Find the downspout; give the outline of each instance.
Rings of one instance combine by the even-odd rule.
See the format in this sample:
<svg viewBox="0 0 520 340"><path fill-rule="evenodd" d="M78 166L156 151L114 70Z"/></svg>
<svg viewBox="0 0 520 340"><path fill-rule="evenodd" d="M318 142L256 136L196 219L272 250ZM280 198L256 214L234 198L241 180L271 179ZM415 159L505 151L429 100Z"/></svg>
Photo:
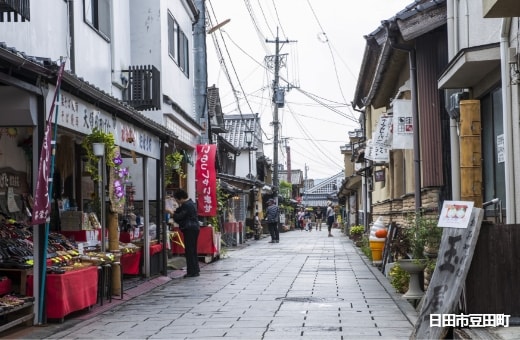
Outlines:
<svg viewBox="0 0 520 340"><path fill-rule="evenodd" d="M71 73L76 73L75 58L75 44L74 33L75 35L74 26L74 1L72 0L68 0L67 2L68 10L69 40L70 38L69 49L69 61Z"/></svg>
<svg viewBox="0 0 520 340"><path fill-rule="evenodd" d="M388 27L386 27L391 47L397 50L408 52L410 67L410 82L412 106L413 123L414 127L413 140L414 168L414 181L415 213L419 215L422 204L421 193L421 182L422 184L421 176L420 143L420 135L418 106L417 89L416 53L415 48L407 45L395 43L392 36L390 36L390 32Z"/></svg>
<svg viewBox="0 0 520 340"><path fill-rule="evenodd" d="M502 21L500 42L501 58L501 77L502 87L503 117L504 148L505 174L506 183L505 188L505 198L506 220L507 225L516 223L515 184L514 159L513 154L513 132L512 105L512 94L509 70L509 49L510 47L509 40L511 25L511 18L503 18Z"/></svg>
<svg viewBox="0 0 520 340"><path fill-rule="evenodd" d="M369 174L369 170L371 167L371 161L364 159L364 165L365 173L362 177L362 197L364 213L363 216L363 224L365 227L365 231L370 231L369 226L370 220L369 212L371 212L371 199L369 199L368 180ZM367 137L367 133L366 128L367 124L366 105L364 109L356 109L354 103L350 106L356 111L360 113L360 118L362 117L363 124L362 125L363 137L366 144ZM359 218L356 214L356 220Z"/></svg>
<svg viewBox="0 0 520 340"><path fill-rule="evenodd" d="M450 119L450 159L451 163L452 197L453 200L460 200L461 195L460 160L460 144L458 130L458 123L456 119ZM458 24L458 0L447 0L447 26L448 48L448 57L450 61L453 58L459 49ZM446 102L450 99L448 97L451 92L449 90L445 90Z"/></svg>

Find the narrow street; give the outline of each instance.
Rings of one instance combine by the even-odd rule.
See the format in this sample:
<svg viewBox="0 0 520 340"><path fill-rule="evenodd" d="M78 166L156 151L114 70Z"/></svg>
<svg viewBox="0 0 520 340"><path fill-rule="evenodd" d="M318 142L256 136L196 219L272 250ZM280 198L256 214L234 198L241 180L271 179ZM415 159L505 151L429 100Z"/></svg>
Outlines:
<svg viewBox="0 0 520 340"><path fill-rule="evenodd" d="M221 337L230 339L407 339L411 333L416 314L411 305L394 292L387 279L364 258L352 242L337 229L333 230L334 237L328 237L324 227L321 231L292 231L280 234L280 243L271 244L268 237L257 241L249 239L246 244L230 250L219 260L202 267L201 276L194 278L174 278L148 292L126 301L98 315L51 334L45 334L45 338L56 339L205 339ZM25 334L24 338L43 337L40 333Z"/></svg>

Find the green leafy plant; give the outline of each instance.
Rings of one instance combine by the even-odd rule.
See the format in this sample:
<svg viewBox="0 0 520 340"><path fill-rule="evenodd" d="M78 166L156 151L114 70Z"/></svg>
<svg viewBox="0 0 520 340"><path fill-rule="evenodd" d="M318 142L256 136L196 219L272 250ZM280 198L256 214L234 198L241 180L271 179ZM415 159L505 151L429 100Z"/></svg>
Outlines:
<svg viewBox="0 0 520 340"><path fill-rule="evenodd" d="M356 235L362 235L364 233L365 229L366 228L362 225L355 225L350 227L349 234L353 236Z"/></svg>
<svg viewBox="0 0 520 340"><path fill-rule="evenodd" d="M442 228L437 227L437 218L420 214L412 214L407 217L408 226L404 228L404 238L407 240L409 249L406 252L409 258L416 259L422 259L426 258L425 253L426 246L439 248L439 246L442 234Z"/></svg>
<svg viewBox="0 0 520 340"><path fill-rule="evenodd" d="M291 198L292 190L292 184L286 181L281 180L279 186L280 187L279 191L281 196L287 199L289 199Z"/></svg>
<svg viewBox="0 0 520 340"><path fill-rule="evenodd" d="M186 175L183 170L182 166L182 162L184 158L183 152L176 151L165 156L165 184L167 185L172 183L172 176L174 172L178 174L180 178L186 178Z"/></svg>
<svg viewBox="0 0 520 340"><path fill-rule="evenodd" d="M104 143L106 165L110 167L114 167L114 161L116 148L114 134L105 132L98 128L94 128L90 134L84 137L82 143L82 147L85 152L85 173L86 171L95 182L99 180L98 168L98 164L99 158L94 154L93 147L94 143Z"/></svg>
<svg viewBox="0 0 520 340"><path fill-rule="evenodd" d="M410 278L410 274L408 274L405 270L401 268L398 262L395 262L389 272L390 280L391 285L395 288L397 292L403 294L407 291L409 283Z"/></svg>
<svg viewBox="0 0 520 340"><path fill-rule="evenodd" d="M362 251L369 260L372 261L372 250L370 249L370 245L368 235L367 237L366 235L362 237L361 242L361 247L360 247Z"/></svg>

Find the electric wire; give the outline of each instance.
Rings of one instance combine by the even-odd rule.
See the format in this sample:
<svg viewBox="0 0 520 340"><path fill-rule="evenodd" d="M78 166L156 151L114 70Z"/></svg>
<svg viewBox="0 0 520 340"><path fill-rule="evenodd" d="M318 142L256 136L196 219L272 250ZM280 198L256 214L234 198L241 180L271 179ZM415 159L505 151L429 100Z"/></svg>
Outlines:
<svg viewBox="0 0 520 340"><path fill-rule="evenodd" d="M239 86L243 94L245 94L242 84L239 77L238 76L235 66L231 57L231 55L227 46L227 44L222 33L222 30L218 30L221 36L222 41L224 45L224 48L229 58L229 61L233 70L235 76L237 80ZM247 98L248 97L244 97L244 99L251 113L253 113L253 111ZM244 119L240 110L239 112L242 119L243 120ZM212 9L213 11L213 7L211 5ZM213 14L215 15L214 11Z"/></svg>
<svg viewBox="0 0 520 340"><path fill-rule="evenodd" d="M294 86L295 89L317 103L330 110L345 118L353 121L358 123L358 121L354 116L350 109L350 107L347 103L346 106L349 110L350 116L332 107L323 101L319 99L320 97L313 94L298 87ZM224 32L227 36L230 41L243 53L256 63L267 69L268 71L272 73L270 69L261 63L256 60L255 58L250 55L230 37L228 33ZM294 85L284 77L280 76L280 78L290 86Z"/></svg>
<svg viewBox="0 0 520 340"><path fill-rule="evenodd" d="M345 103L347 103L347 101L344 94L343 88L340 81L337 67L333 51L331 47L330 39L329 39L327 35L310 2L310 0L306 0L316 21L318 25L321 30L321 32L325 38L325 44L326 42L330 53L333 65L336 81L337 82L340 93Z"/></svg>

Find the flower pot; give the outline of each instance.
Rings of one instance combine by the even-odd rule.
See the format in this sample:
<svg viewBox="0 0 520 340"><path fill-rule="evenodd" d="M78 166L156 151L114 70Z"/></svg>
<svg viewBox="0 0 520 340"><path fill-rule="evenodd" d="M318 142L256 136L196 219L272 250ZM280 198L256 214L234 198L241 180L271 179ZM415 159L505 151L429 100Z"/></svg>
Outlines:
<svg viewBox="0 0 520 340"><path fill-rule="evenodd" d="M407 292L403 296L404 298L409 299L419 299L425 294L421 286L419 278L419 274L423 271L427 264L423 261L410 259L403 259L398 261L401 268L410 274L409 286Z"/></svg>
<svg viewBox="0 0 520 340"><path fill-rule="evenodd" d="M100 157L104 155L105 149L105 144L103 143L92 143L93 154L96 156Z"/></svg>

